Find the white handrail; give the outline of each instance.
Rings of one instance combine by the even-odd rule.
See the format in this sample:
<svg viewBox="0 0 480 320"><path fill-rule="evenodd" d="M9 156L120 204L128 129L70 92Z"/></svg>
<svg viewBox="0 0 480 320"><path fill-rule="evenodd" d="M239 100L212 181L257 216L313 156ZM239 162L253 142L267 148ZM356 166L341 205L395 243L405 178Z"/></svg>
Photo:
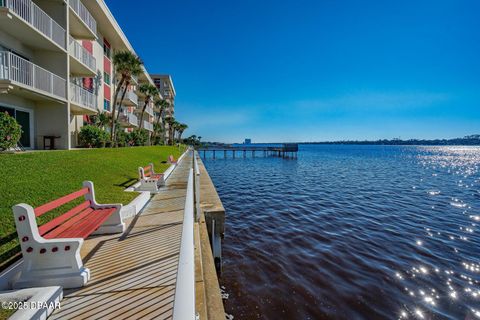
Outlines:
<svg viewBox="0 0 480 320"><path fill-rule="evenodd" d="M17 15L40 32L63 48L65 48L66 32L64 28L62 27L38 6L30 0L4 0L0 1L0 5L11 10Z"/></svg>
<svg viewBox="0 0 480 320"><path fill-rule="evenodd" d="M189 171L183 223L179 262L178 267L174 300L173 313L173 320L194 320L196 316L195 313L195 277L194 254L194 213L193 180L193 167Z"/></svg>
<svg viewBox="0 0 480 320"><path fill-rule="evenodd" d="M24 85L62 98L66 98L66 80L39 66L34 64L33 63L10 52L4 51L0 51L0 79L4 79L19 83Z"/></svg>
<svg viewBox="0 0 480 320"><path fill-rule="evenodd" d="M194 163L195 173L198 177L200 175L200 171L198 165L198 161L196 156L197 152L195 150L194 153Z"/></svg>

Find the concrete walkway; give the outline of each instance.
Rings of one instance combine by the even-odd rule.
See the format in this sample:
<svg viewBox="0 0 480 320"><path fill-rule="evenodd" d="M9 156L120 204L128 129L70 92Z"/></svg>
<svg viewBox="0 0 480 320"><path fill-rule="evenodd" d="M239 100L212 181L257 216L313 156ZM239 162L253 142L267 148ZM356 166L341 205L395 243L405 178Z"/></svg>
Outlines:
<svg viewBox="0 0 480 320"><path fill-rule="evenodd" d="M191 152L186 155L167 181L166 186L154 196L141 213L127 222L127 231L122 235L98 236L86 240L82 249L83 263L90 269L92 278L84 288L69 290L64 290L64 298L61 303L61 309L57 310L49 319L170 319L172 314L181 236L188 175L192 160Z"/></svg>

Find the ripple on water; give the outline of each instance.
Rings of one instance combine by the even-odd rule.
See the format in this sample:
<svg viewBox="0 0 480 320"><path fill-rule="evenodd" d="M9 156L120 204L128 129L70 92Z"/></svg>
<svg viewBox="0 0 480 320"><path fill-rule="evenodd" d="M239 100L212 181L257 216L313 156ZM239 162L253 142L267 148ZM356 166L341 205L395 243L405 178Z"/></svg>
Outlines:
<svg viewBox="0 0 480 320"><path fill-rule="evenodd" d="M480 147L398 147L376 146L301 146L297 161L268 158L207 159L205 163L227 210L226 231L223 249L224 263L221 281L224 288L226 311L237 319L431 319L437 318L459 319L480 317L480 239L477 228L480 217Z"/></svg>

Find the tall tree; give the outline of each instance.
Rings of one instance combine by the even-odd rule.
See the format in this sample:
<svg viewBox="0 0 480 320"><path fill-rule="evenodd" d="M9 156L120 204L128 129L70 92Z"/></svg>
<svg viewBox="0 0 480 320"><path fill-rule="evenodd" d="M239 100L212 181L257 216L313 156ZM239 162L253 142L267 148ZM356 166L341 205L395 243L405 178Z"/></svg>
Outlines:
<svg viewBox="0 0 480 320"><path fill-rule="evenodd" d="M166 118L166 122L168 125L168 134L169 138L168 139L168 143L169 145L173 145L174 143L174 130L175 124L176 122L174 117L172 116L168 116L170 117Z"/></svg>
<svg viewBox="0 0 480 320"><path fill-rule="evenodd" d="M188 125L184 124L185 123L180 123L177 128L178 136L178 140L180 144L181 142L181 138L183 133L187 128L188 130Z"/></svg>
<svg viewBox="0 0 480 320"><path fill-rule="evenodd" d="M156 139L157 132L164 132L165 128L164 124L162 120L163 120L164 113L169 104L166 100L160 99L155 99L154 102L155 107L159 109L159 112L157 113L157 117L155 125L157 126L158 130L154 130L153 134L152 135L152 140ZM164 134L162 139L165 144L165 136Z"/></svg>
<svg viewBox="0 0 480 320"><path fill-rule="evenodd" d="M158 95L158 90L156 86L152 85L149 83L145 83L140 86L139 89L140 92L145 95L144 103L141 114L140 119L140 123L139 128L141 129L143 126L143 120L145 111L148 104L152 99L154 97Z"/></svg>
<svg viewBox="0 0 480 320"><path fill-rule="evenodd" d="M115 119L119 118L115 116L117 105L119 92L122 88L123 90L121 101L124 99L125 94L131 82L132 76L138 76L142 71L142 66L143 64L139 57L133 53L129 51L119 51L113 55L113 62L115 73L119 75L120 77L116 85L113 100L112 110L111 133L111 139L113 142L115 135L115 129L116 123Z"/></svg>

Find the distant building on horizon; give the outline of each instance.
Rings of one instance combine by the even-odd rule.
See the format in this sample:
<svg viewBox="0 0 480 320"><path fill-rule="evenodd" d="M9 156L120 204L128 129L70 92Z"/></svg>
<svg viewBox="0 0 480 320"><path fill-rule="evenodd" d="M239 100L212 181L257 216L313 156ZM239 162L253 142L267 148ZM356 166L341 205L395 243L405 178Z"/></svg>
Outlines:
<svg viewBox="0 0 480 320"><path fill-rule="evenodd" d="M252 139L246 138L245 137L244 144L251 144L252 143L251 140Z"/></svg>

